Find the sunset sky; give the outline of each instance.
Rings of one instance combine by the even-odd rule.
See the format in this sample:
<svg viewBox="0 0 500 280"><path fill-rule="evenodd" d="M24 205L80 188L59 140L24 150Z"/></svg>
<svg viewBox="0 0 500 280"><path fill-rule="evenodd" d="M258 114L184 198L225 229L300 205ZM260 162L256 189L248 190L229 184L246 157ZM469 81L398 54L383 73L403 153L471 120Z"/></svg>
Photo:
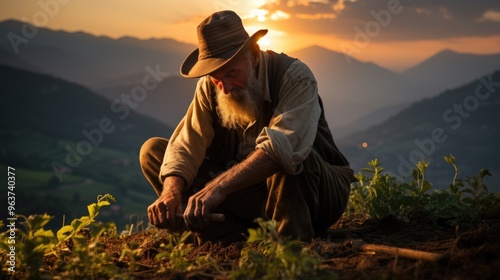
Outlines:
<svg viewBox="0 0 500 280"><path fill-rule="evenodd" d="M350 55L363 61L370 61L387 68L397 71L403 70L444 49L480 54L500 53L500 1L496 0L310 0L281 1L277 0L246 1L242 0L184 0L180 1L152 0L133 1L129 0L0 0L0 20L15 19L26 21L38 26L67 31L79 31L116 38L130 36L143 39L154 38L170 38L189 43L196 43L196 26L208 15L218 10L230 9L236 11L243 19L249 34L260 28L269 28L269 33L260 42L262 47L287 52L313 45L318 45Z"/></svg>

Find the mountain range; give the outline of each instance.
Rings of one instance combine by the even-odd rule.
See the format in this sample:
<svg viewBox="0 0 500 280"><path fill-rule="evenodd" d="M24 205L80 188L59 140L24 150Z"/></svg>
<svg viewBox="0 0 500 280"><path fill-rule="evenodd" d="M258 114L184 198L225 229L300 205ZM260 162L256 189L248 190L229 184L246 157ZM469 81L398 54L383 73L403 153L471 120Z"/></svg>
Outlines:
<svg viewBox="0 0 500 280"><path fill-rule="evenodd" d="M12 57L10 65L19 61L36 67L36 70L93 88L98 85L106 84L108 80L112 82L130 75L142 72L148 66L155 68L158 64L163 72L178 74L179 66L188 50L194 49L193 45L187 44L170 39L159 39L141 40L129 37L116 39L79 32L70 33L63 31L56 31L44 28L37 28L35 35L25 38L22 30L25 23L13 20L9 20L0 23L0 46L3 58L8 54Z"/></svg>
<svg viewBox="0 0 500 280"><path fill-rule="evenodd" d="M0 23L0 63L52 75L84 85L113 100L132 89L136 85L140 85L148 67L167 73L168 77L163 84L150 92L153 97L141 103L139 111L169 125L173 125L181 118L194 91L194 81L185 81L178 78L179 66L183 60L196 46L169 39L157 39L143 40L127 37L115 39L78 32L73 33L42 28L37 28L36 34L25 43L12 40L13 35L22 36L23 22L9 20ZM500 65L500 55L485 55L461 54L446 50L401 73L396 73L372 63L360 61L341 53L315 46L287 53L306 62L315 74L325 106L327 119L337 137L343 137L381 122L387 119L413 102L438 94L441 89L450 88L463 84L494 70L495 65ZM177 102L172 102L178 96Z"/></svg>
<svg viewBox="0 0 500 280"><path fill-rule="evenodd" d="M444 50L420 63L400 73L401 76L413 82L422 86L427 94L423 97L430 97L446 90L455 88L461 86L465 83L473 80L484 74L490 73L498 69L500 64L500 54L478 55L462 53L458 53L451 50Z"/></svg>

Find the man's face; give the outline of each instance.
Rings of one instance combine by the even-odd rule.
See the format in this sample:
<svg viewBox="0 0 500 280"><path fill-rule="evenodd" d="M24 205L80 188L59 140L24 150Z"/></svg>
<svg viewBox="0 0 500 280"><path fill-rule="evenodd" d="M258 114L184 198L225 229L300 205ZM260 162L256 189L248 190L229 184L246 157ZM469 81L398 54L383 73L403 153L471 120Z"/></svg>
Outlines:
<svg viewBox="0 0 500 280"><path fill-rule="evenodd" d="M255 76L255 67L257 63L255 59L249 53L236 58L227 65L208 76L217 88L217 111L224 126L230 128L246 127L250 123L256 120L260 112L260 103L262 100L261 86Z"/></svg>
<svg viewBox="0 0 500 280"><path fill-rule="evenodd" d="M211 80L220 92L226 94L230 94L234 88L244 88L248 86L247 82L250 71L253 71L253 67L249 67L249 63L253 64L246 55L240 55L240 56L235 58L235 59L220 69L208 75Z"/></svg>

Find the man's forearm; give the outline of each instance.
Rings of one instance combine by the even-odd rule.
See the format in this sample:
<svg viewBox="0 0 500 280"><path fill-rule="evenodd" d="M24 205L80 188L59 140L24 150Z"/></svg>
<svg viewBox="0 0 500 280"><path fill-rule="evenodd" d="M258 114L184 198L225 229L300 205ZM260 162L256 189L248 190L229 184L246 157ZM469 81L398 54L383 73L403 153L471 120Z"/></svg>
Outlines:
<svg viewBox="0 0 500 280"><path fill-rule="evenodd" d="M263 181L267 179L270 176L281 170L280 165L273 160L261 149L258 149L246 159L221 174L208 184L218 188L226 195Z"/></svg>
<svg viewBox="0 0 500 280"><path fill-rule="evenodd" d="M169 176L164 179L163 186L162 195L166 194L167 192L172 193L176 193L180 195L185 190L186 184L185 180L181 177L173 175L174 176Z"/></svg>

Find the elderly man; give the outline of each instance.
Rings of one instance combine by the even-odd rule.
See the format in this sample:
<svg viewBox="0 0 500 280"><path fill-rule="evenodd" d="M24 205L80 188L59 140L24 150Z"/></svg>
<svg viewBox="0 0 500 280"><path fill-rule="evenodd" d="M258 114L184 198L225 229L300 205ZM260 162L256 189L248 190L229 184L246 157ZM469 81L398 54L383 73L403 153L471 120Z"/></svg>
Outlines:
<svg viewBox="0 0 500 280"><path fill-rule="evenodd" d="M143 173L160 197L148 207L148 219L154 226L174 230L188 229L196 233L201 241L235 241L241 238L248 228L254 226L255 218L273 219L278 222L278 234L307 242L337 221L345 209L350 191L350 185L355 179L346 159L337 149L325 118L315 79L309 68L299 60L270 51L261 51L257 42L268 30L260 30L251 36L245 31L239 16L231 11L221 11L211 15L198 25L198 48L185 59L180 70L181 75L187 78L199 78L193 99L185 116L179 124L170 139L152 138L143 145L140 152L140 161ZM225 221L210 221L212 213L223 213Z"/></svg>

